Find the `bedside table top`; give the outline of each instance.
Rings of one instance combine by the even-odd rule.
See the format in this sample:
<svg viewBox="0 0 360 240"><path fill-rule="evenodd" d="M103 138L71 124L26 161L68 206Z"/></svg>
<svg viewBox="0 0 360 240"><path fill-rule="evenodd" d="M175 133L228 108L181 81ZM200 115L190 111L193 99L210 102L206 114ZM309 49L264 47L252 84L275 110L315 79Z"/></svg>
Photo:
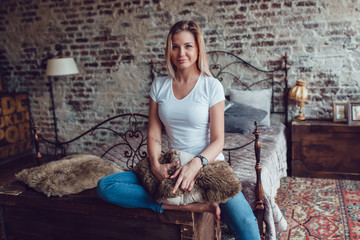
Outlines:
<svg viewBox="0 0 360 240"><path fill-rule="evenodd" d="M298 120L293 120L291 124L292 132L296 132L301 134L305 134L305 132L340 132L347 133L345 132L356 134L360 134L360 125L349 125L346 123L338 122L334 122L331 120L316 120L310 119L312 120L306 120L302 121Z"/></svg>

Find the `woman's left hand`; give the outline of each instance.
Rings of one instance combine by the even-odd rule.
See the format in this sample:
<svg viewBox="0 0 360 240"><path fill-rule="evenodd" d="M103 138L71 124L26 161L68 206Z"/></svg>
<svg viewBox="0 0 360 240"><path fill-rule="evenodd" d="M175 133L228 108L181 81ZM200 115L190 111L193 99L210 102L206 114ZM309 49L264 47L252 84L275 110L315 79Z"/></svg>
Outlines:
<svg viewBox="0 0 360 240"><path fill-rule="evenodd" d="M192 189L195 183L197 174L202 167L202 164L200 160L201 159L195 158L194 159L185 165L177 169L177 171L169 178L176 178L178 175L178 178L175 184L173 191L173 193L175 193L179 187L184 191L186 191L190 192Z"/></svg>

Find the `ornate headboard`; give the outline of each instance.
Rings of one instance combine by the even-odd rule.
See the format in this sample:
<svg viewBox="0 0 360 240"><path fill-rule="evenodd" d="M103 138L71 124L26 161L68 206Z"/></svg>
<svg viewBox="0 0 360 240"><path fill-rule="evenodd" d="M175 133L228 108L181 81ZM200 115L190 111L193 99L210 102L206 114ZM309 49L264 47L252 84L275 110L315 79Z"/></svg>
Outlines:
<svg viewBox="0 0 360 240"><path fill-rule="evenodd" d="M287 63L288 58L286 54L282 59L278 59L267 63L268 67L258 67L251 63L232 53L224 51L211 51L206 54L208 54L209 68L214 77L220 80L224 86L225 94L228 98L230 88L236 89L251 90L270 88L272 89L271 104L271 113L277 120L287 124L288 114L288 100L287 96L288 86L288 71L289 67Z"/></svg>

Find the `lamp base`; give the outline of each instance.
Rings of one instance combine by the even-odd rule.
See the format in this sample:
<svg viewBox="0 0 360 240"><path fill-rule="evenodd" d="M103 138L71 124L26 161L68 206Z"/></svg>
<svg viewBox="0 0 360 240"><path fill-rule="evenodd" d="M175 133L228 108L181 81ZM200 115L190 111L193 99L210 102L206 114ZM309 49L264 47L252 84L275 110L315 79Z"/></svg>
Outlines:
<svg viewBox="0 0 360 240"><path fill-rule="evenodd" d="M302 121L307 119L305 117L302 113L301 115L296 116L295 119L299 120L303 120Z"/></svg>
<svg viewBox="0 0 360 240"><path fill-rule="evenodd" d="M306 120L305 115L303 113L302 108L304 104L304 101L298 101L298 105L300 109L299 110L299 115L294 118L296 119L301 120L303 120L301 121Z"/></svg>

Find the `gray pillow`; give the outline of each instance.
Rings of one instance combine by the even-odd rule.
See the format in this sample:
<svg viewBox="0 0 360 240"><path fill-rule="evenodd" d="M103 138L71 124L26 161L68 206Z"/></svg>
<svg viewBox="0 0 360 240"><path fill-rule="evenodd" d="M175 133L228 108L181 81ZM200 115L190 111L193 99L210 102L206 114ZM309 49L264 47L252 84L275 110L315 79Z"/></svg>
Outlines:
<svg viewBox="0 0 360 240"><path fill-rule="evenodd" d="M259 122L259 125L266 126L270 126L270 111L271 105L272 89L270 88L271 89L249 90L230 89L230 101L237 103L240 103L248 105L258 109L266 110L267 114L264 119Z"/></svg>
<svg viewBox="0 0 360 240"><path fill-rule="evenodd" d="M225 111L225 132L232 133L240 133L245 134L250 132L254 130L255 126L254 125L254 120L259 122L267 116L267 112L263 110L252 107L251 106L239 103L234 103L229 109Z"/></svg>

